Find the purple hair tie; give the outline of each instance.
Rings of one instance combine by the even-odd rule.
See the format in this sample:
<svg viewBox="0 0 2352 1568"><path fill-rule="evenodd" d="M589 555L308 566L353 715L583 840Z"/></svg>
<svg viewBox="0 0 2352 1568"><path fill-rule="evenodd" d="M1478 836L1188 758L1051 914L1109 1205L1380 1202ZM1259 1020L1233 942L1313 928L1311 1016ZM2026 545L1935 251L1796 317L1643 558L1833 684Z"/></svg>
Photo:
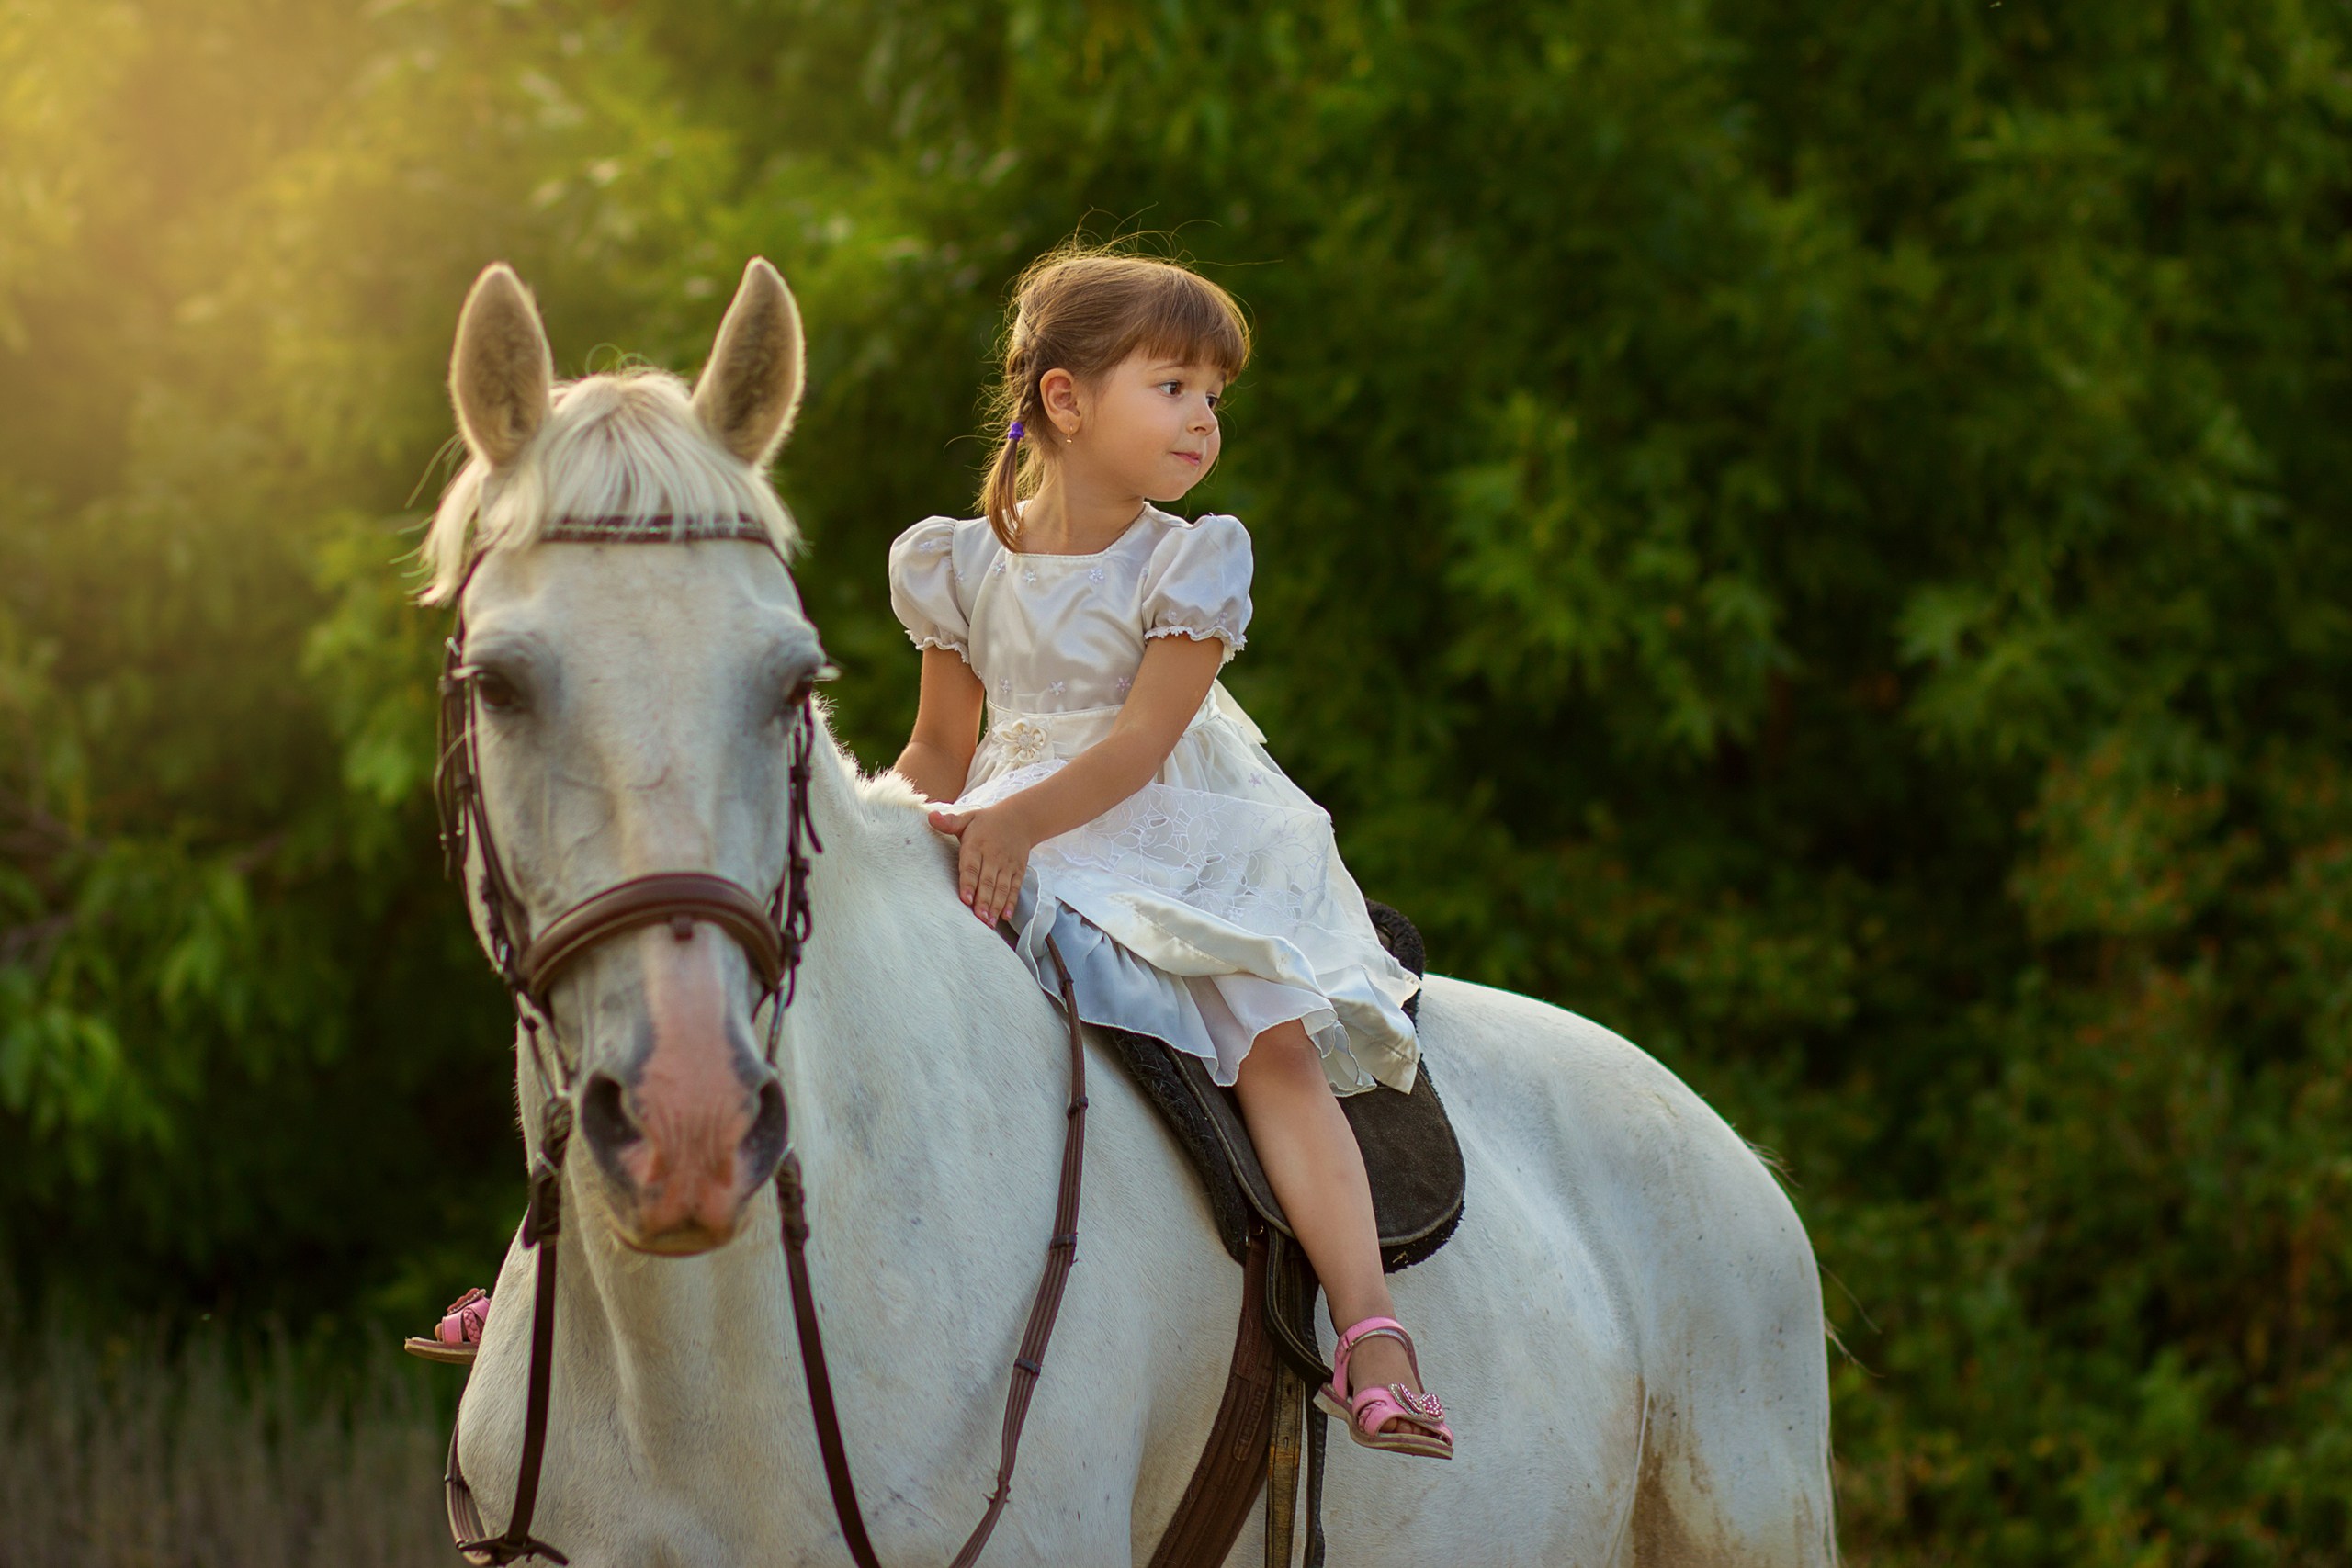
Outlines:
<svg viewBox="0 0 2352 1568"><path fill-rule="evenodd" d="M1016 443L1022 440L1025 434L1024 424L1017 420L1011 423L1007 433L1007 441Z"/></svg>

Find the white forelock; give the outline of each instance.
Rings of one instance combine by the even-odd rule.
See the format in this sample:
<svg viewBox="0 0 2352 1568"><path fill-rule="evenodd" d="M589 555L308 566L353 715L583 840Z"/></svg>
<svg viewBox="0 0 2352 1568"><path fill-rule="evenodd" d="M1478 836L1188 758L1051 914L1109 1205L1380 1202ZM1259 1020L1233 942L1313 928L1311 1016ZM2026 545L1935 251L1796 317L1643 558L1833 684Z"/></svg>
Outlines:
<svg viewBox="0 0 2352 1568"><path fill-rule="evenodd" d="M558 386L546 423L512 463L496 469L478 456L470 457L442 496L421 554L430 578L423 596L427 603L445 603L457 592L469 564L481 554L531 544L554 519L595 517L639 521L667 516L682 533L698 521L742 516L764 527L780 552L797 545L797 528L763 473L725 451L695 413L687 383L670 372L638 367Z"/></svg>

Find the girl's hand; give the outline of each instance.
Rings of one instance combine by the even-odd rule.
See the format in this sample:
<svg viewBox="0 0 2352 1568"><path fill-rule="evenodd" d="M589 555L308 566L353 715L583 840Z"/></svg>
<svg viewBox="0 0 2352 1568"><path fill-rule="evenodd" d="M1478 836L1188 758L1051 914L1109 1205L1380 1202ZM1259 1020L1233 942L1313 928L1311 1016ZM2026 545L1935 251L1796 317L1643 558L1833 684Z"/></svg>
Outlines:
<svg viewBox="0 0 2352 1568"><path fill-rule="evenodd" d="M959 897L983 923L992 927L1013 911L1035 840L1020 812L1004 803L972 813L931 812L928 819L934 829L959 840Z"/></svg>

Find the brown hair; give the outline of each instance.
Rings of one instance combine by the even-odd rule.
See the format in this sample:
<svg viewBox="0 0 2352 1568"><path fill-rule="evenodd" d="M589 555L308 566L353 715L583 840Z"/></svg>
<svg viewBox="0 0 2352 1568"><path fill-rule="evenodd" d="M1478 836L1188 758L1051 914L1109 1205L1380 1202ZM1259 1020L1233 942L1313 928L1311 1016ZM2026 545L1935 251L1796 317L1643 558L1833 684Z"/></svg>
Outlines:
<svg viewBox="0 0 2352 1568"><path fill-rule="evenodd" d="M1038 490L1053 447L1039 385L1045 373L1059 367L1083 381L1100 376L1138 351L1216 366L1229 379L1238 375L1250 355L1250 332L1238 305L1224 288L1175 262L1074 244L1052 252L1028 266L1016 288L1012 320L1004 340L1000 379L989 401L989 423L1000 434L979 499L993 531L1009 549L1015 544L1017 502ZM1009 439L1015 422L1025 426L1022 440Z"/></svg>

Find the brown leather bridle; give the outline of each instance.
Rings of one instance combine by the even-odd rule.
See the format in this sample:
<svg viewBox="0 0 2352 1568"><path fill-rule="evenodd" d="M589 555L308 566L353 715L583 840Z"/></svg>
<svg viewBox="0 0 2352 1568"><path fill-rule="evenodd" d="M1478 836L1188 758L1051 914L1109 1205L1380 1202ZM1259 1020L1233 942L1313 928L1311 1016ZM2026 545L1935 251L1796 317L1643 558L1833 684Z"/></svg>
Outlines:
<svg viewBox="0 0 2352 1568"><path fill-rule="evenodd" d="M706 920L733 937L746 955L769 1014L763 1061L774 1070L783 1016L796 995L797 968L813 925L808 888L812 855L822 851L808 807L816 719L810 682L798 689L788 784L786 869L768 899L710 872L668 871L629 878L573 903L525 942L529 912L514 893L493 839L481 787L475 716L479 681L464 660L463 599L479 555L461 581L440 681L435 793L446 865L455 874L478 860L486 950L514 1004L542 1089L539 1147L532 1164L522 1241L537 1254L525 1427L515 1496L505 1532L490 1536L458 1461L458 1433L454 1423L445 1478L445 1501L457 1550L479 1568L495 1568L534 1556L564 1565L564 1554L531 1535L548 1419L553 1340L561 1169L575 1121L573 1068L563 1054L551 1008L551 987L564 970L602 942L647 926L668 923L682 941ZM1054 1233L1007 1393L998 1480L982 1517L954 1560L952 1568L976 1563L1006 1504L1023 1428L1076 1250L1086 1106L1083 1040L1069 974L1051 941L1069 1030L1072 1077ZM809 1233L800 1164L788 1144L775 1173L795 1321L820 1454L844 1541L858 1568L878 1568L849 1472L805 1257ZM755 519L738 517L670 526L670 519L560 519L540 533L542 542L668 542L677 539L743 539L775 547L768 529Z"/></svg>
<svg viewBox="0 0 2352 1568"><path fill-rule="evenodd" d="M709 920L737 939L767 996L786 986L785 1006L811 920L807 894L810 853L821 852L808 808L813 721L813 682L830 673L821 668L798 689L788 807L786 866L777 886L764 902L732 880L705 872L666 871L631 878L583 898L560 913L526 943L517 944L528 923L528 910L515 892L495 845L481 789L476 717L480 672L465 663L464 595L483 557L477 557L458 587L454 630L446 641L439 685L438 750L435 784L446 870L461 874L472 848L479 852L486 946L528 1032L551 1025L548 995L559 972L594 945L613 936L653 923ZM668 532L669 519L585 518L559 520L542 530L539 542L668 542L672 539L740 539L776 547L767 527L754 518L695 523L682 535Z"/></svg>

